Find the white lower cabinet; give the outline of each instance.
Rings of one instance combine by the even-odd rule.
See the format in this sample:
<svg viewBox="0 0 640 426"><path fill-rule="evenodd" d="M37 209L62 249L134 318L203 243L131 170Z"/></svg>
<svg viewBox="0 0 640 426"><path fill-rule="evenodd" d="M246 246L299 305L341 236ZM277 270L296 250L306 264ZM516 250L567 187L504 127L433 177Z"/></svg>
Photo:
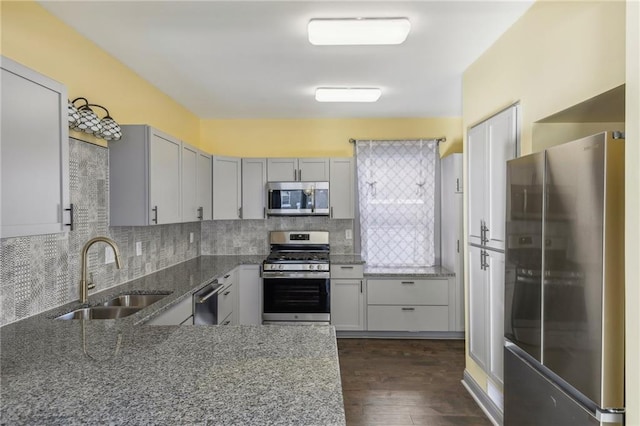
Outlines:
<svg viewBox="0 0 640 426"><path fill-rule="evenodd" d="M193 324L192 297L189 296L170 308L156 316L146 323L148 325L156 325L160 326L169 325L182 325Z"/></svg>
<svg viewBox="0 0 640 426"><path fill-rule="evenodd" d="M238 316L240 325L262 325L262 279L260 275L260 265L241 265L238 269Z"/></svg>
<svg viewBox="0 0 640 426"><path fill-rule="evenodd" d="M363 276L363 269L362 265L335 265L331 264L331 290L330 294L331 318L331 324L335 326L337 331L360 331L365 330L365 284Z"/></svg>
<svg viewBox="0 0 640 426"><path fill-rule="evenodd" d="M413 278L385 279L372 279L367 279L367 330L372 331L433 331L444 332L454 330L455 324L449 310L451 287L455 281L445 278L417 279Z"/></svg>
<svg viewBox="0 0 640 426"><path fill-rule="evenodd" d="M237 268L217 280L218 282L224 286L218 291L218 325L234 325L238 323L237 294L237 280L238 270Z"/></svg>

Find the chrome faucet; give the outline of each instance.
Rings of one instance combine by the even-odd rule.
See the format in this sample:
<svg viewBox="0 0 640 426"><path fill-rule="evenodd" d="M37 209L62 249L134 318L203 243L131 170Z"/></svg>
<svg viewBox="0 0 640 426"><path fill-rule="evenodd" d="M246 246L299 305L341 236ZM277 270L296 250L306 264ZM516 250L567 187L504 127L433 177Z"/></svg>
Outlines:
<svg viewBox="0 0 640 426"><path fill-rule="evenodd" d="M97 242L103 242L109 245L113 249L115 256L116 267L120 270L121 266L120 253L116 243L111 238L99 236L89 240L84 246L81 253L81 265L80 298L80 302L83 304L87 303L88 299L88 290L95 288L95 284L87 282L87 252L92 245Z"/></svg>

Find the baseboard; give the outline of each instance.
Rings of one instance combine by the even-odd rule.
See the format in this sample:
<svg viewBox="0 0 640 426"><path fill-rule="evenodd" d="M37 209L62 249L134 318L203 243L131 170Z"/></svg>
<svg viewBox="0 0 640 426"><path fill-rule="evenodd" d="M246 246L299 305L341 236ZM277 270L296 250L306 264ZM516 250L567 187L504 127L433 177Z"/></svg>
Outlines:
<svg viewBox="0 0 640 426"><path fill-rule="evenodd" d="M336 331L337 338L368 338L389 339L439 339L460 340L464 340L464 332L411 332L375 331Z"/></svg>
<svg viewBox="0 0 640 426"><path fill-rule="evenodd" d="M468 372L469 371L465 370L463 376L462 384L467 390L492 423L496 426L500 426L503 425L503 414L499 408L482 389Z"/></svg>

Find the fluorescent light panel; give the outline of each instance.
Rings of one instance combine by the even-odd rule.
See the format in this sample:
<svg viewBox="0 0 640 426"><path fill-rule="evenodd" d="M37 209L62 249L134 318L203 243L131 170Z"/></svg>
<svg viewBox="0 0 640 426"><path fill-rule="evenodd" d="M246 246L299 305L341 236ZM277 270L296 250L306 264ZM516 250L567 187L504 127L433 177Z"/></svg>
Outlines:
<svg viewBox="0 0 640 426"><path fill-rule="evenodd" d="M317 102L375 102L381 97L381 89L377 88L334 88L327 87L323 88L317 88L315 96Z"/></svg>
<svg viewBox="0 0 640 426"><path fill-rule="evenodd" d="M410 30L410 21L406 18L350 18L346 19L312 19L308 25L308 35L310 43L316 45L387 45L400 44L405 41Z"/></svg>

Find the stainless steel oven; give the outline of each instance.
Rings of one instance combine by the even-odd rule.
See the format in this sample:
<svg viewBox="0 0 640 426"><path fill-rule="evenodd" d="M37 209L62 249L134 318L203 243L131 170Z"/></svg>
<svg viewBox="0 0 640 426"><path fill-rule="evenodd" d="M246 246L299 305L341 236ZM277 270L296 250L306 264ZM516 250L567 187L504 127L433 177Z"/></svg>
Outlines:
<svg viewBox="0 0 640 426"><path fill-rule="evenodd" d="M329 182L268 182L266 186L267 196L267 214L273 216L281 216L312 215L329 216Z"/></svg>
<svg viewBox="0 0 640 426"><path fill-rule="evenodd" d="M263 283L263 323L305 322L330 323L330 285L328 232L322 231L288 232L275 231L270 233L271 253L263 263L262 273Z"/></svg>

